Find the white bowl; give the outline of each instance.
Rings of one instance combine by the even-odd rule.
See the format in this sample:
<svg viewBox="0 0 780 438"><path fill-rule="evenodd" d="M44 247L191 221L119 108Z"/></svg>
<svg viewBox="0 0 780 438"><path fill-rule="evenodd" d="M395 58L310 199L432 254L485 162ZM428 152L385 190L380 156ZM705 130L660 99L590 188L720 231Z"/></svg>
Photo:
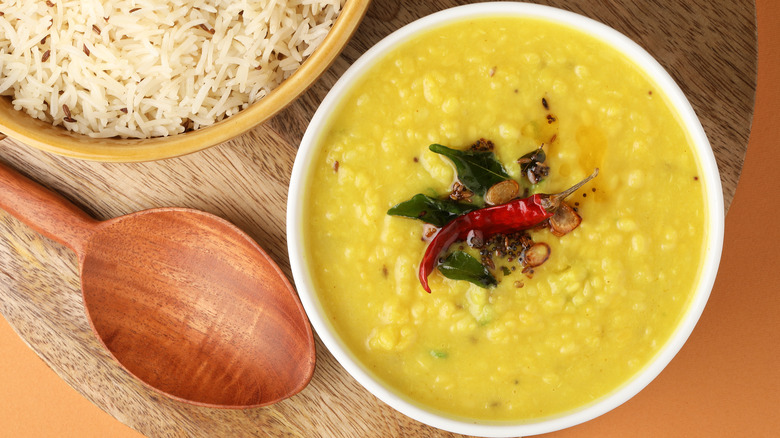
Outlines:
<svg viewBox="0 0 780 438"><path fill-rule="evenodd" d="M293 168L288 197L287 230L289 253L294 280L303 305L314 328L324 343L339 362L353 377L374 395L403 414L434 427L457 433L491 437L541 434L573 426L604 414L628 400L652 381L672 359L690 335L706 304L715 279L721 255L724 225L724 210L719 172L709 143L701 125L686 97L666 71L644 50L628 38L610 27L577 14L545 6L510 2L475 4L448 9L417 20L391 34L369 50L348 69L325 98L312 119L300 146ZM703 267L695 293L677 328L649 365L622 386L593 403L551 419L513 423L469 421L454 419L412 403L377 378L366 366L359 362L334 329L323 309L309 271L303 234L305 194L311 166L311 159L318 147L317 140L330 114L353 84L382 57L394 48L420 33L447 23L483 16L497 15L547 19L582 31L610 45L625 55L644 70L662 90L678 113L694 144L701 168L700 180L704 182L709 221Z"/></svg>

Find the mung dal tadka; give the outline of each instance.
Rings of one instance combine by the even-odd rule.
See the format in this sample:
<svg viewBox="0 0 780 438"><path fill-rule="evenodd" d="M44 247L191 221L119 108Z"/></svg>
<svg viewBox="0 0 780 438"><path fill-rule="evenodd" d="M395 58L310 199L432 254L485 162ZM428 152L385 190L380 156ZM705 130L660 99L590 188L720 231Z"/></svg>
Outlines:
<svg viewBox="0 0 780 438"><path fill-rule="evenodd" d="M457 418L519 421L556 415L586 405L618 389L655 357L686 310L701 270L707 216L698 160L678 115L648 76L621 53L593 37L559 24L532 18L484 17L443 25L413 38L380 60L350 89L330 119L322 137L307 191L305 242L317 292L329 319L353 354L386 384L417 403ZM559 193L599 169L598 175L566 199L566 210L578 220L563 234L548 223L502 236L518 245L456 240L436 261L443 267L448 254L458 253L455 267L484 269L495 281L484 282L449 278L444 269L432 269L427 278L431 294L419 283L418 269L431 239L450 219L484 207L490 185L474 191L464 184L464 173L444 151L479 151L489 139L489 153L504 173L498 204L538 193ZM387 213L396 206L419 195L418 201L466 206L435 224Z"/></svg>

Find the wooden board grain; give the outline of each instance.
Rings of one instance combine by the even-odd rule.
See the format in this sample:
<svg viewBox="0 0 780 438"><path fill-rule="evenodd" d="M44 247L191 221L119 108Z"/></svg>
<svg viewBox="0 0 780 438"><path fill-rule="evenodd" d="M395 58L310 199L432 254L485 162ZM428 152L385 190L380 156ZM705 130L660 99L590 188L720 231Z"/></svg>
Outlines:
<svg viewBox="0 0 780 438"><path fill-rule="evenodd" d="M191 406L162 398L133 379L111 359L93 336L82 305L75 254L35 233L5 213L0 214L0 312L52 369L80 393L120 421L150 437L277 436L424 437L454 435L425 426L394 411L356 383L317 339L317 369L309 386L298 395L271 407L239 411L225 411ZM150 163L116 164L78 161L43 153L8 139L0 141L0 159L68 197L96 218L105 219L147 208L170 206L198 208L230 220L254 238L290 277L285 235L285 208L289 178L298 143L314 110L341 73L366 50L395 29L422 16L464 2L444 0L375 0L352 41L325 75L295 103L267 123L238 138L202 152L183 157ZM755 4L749 0L657 0L650 2L627 0L559 0L541 2L577 12L612 26L638 42L659 60L670 72L691 101L709 137L721 171L726 205L730 204L735 191L750 132L756 76Z"/></svg>

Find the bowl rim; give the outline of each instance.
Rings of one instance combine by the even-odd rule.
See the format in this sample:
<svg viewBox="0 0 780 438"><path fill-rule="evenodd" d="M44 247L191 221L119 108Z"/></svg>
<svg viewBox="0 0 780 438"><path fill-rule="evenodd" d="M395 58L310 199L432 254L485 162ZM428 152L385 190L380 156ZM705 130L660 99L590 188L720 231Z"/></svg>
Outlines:
<svg viewBox="0 0 780 438"><path fill-rule="evenodd" d="M364 54L346 71L324 99L313 117L300 145L293 167L289 188L287 218L288 253L293 276L301 301L316 332L340 364L367 390L384 402L405 415L436 428L463 434L491 437L536 435L570 427L600 416L622 404L646 387L668 364L687 340L703 311L715 281L722 250L725 214L720 176L713 152L702 126L687 98L669 74L648 52L622 33L604 24L573 12L542 5L514 2L488 2L452 7L418 19L388 35ZM687 131L698 158L707 206L708 225L701 270L694 293L678 325L665 344L643 369L610 393L582 407L547 418L515 422L457 419L424 407L389 387L360 363L332 327L315 292L316 288L307 269L308 263L302 229L305 196L312 163L308 158L317 152L319 136L332 111L355 80L360 77L383 56L402 43L431 29L458 21L499 15L550 20L581 31L615 48L639 67L663 92Z"/></svg>
<svg viewBox="0 0 780 438"><path fill-rule="evenodd" d="M320 45L301 65L295 72L264 97L243 110L212 125L196 130L170 136L140 139L104 138L95 138L69 131L60 126L54 126L47 122L36 119L19 110L19 117L0 117L0 133L40 150L62 156L100 162L141 162L172 158L200 151L224 142L240 135L273 117L293 102L319 79L341 53L362 21L371 0L347 0L332 27ZM15 111L8 99L3 99L2 106Z"/></svg>

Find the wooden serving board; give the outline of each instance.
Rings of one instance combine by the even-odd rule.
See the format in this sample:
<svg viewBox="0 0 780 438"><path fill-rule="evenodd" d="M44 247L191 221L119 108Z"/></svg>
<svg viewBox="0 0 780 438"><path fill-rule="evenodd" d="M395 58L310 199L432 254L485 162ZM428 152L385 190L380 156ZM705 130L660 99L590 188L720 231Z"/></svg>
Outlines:
<svg viewBox="0 0 780 438"><path fill-rule="evenodd" d="M394 411L356 383L317 339L317 369L309 386L301 393L274 406L248 410L219 410L191 406L161 397L133 379L109 357L92 334L82 306L76 258L69 250L38 235L0 210L0 312L28 344L58 374L85 397L127 425L150 437L281 436L389 436L422 437L451 435L416 422ZM73 200L100 220L148 208L167 206L193 207L227 218L255 238L290 276L285 234L285 211L289 178L297 147L308 122L322 98L347 67L384 36L415 19L464 2L445 0L375 0L356 34L337 61L311 89L278 116L241 137L199 153L158 162L127 164L113 164L79 161L43 153L9 139L0 141L0 159ZM756 82L757 56L755 5L752 0L605 0L553 0L540 2L574 11L610 25L637 41L666 67L692 102L710 139L720 167L726 207L733 198L748 143Z"/></svg>

